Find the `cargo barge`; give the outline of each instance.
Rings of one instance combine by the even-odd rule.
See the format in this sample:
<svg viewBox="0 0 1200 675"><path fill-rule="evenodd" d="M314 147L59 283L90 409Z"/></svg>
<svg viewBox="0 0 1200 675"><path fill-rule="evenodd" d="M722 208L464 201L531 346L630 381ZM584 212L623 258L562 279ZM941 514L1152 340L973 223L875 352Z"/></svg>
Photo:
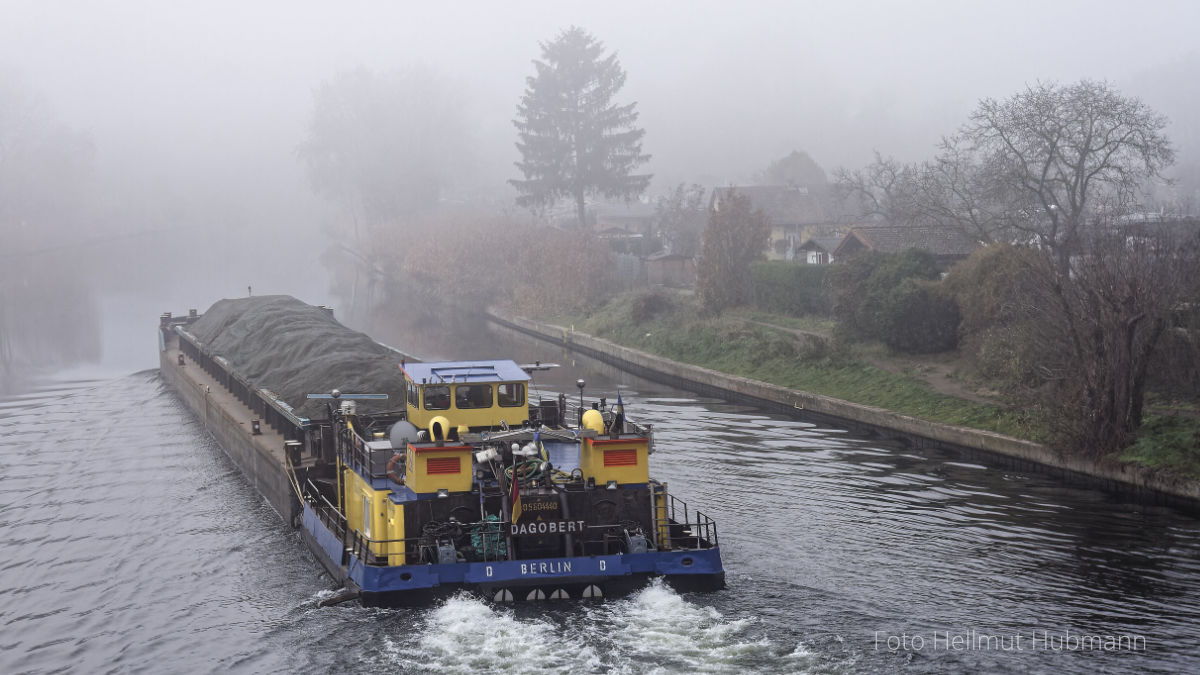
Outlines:
<svg viewBox="0 0 1200 675"><path fill-rule="evenodd" d="M339 325L328 311L280 296L219 302L207 313L159 319L161 374L285 521L298 529L315 556L345 590L341 597L384 606L418 604L464 589L498 602L601 598L627 592L658 576L681 590L723 589L725 579L715 521L669 494L666 484L649 476L653 429L630 420L619 392L611 406L605 397L586 403L582 379L577 403L565 394L533 400L531 368L508 361L419 362ZM260 351L284 347L287 354L262 357ZM316 330L324 337L303 338L305 328Z"/></svg>

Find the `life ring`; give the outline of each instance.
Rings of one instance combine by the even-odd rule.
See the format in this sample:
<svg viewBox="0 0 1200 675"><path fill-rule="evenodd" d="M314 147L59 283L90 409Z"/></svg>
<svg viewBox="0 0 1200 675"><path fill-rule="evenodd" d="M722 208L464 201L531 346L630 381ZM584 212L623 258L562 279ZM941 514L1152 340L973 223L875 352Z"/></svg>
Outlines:
<svg viewBox="0 0 1200 675"><path fill-rule="evenodd" d="M401 453L397 453L387 462L386 471L388 477L399 485L404 485L404 478L397 473L398 463L402 465L405 458L405 455Z"/></svg>

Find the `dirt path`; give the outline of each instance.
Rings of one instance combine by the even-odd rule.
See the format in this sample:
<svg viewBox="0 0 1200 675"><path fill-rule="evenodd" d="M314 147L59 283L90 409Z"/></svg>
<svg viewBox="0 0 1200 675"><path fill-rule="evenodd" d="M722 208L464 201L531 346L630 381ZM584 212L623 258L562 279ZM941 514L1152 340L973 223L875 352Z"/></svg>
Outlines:
<svg viewBox="0 0 1200 675"><path fill-rule="evenodd" d="M988 395L974 388L968 386L953 377L954 365L929 357L894 357L889 359L867 358L868 363L888 372L910 376L925 382L930 388L939 393L986 405L1006 407L997 397ZM815 339L832 340L828 333L791 328L757 320L746 319L747 322L791 333L799 339L806 340Z"/></svg>

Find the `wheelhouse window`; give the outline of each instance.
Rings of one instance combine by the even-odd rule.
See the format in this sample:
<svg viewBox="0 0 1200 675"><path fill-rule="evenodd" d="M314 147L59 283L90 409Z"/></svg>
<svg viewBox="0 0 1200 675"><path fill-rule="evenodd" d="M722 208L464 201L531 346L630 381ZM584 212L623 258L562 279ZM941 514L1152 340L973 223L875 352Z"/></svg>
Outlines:
<svg viewBox="0 0 1200 675"><path fill-rule="evenodd" d="M447 386L424 386L424 409L429 410L445 410L450 408L450 388Z"/></svg>
<svg viewBox="0 0 1200 675"><path fill-rule="evenodd" d="M492 389L491 385L485 384L475 384L473 385L459 385L455 387L455 407L459 409L471 409L490 408L492 405Z"/></svg>
<svg viewBox="0 0 1200 675"><path fill-rule="evenodd" d="M525 400L524 383L500 383L497 388L497 396L499 405L503 407L517 407L525 404Z"/></svg>
<svg viewBox="0 0 1200 675"><path fill-rule="evenodd" d="M407 387L406 396L407 404L419 408L420 402L417 385L413 380L406 380Z"/></svg>

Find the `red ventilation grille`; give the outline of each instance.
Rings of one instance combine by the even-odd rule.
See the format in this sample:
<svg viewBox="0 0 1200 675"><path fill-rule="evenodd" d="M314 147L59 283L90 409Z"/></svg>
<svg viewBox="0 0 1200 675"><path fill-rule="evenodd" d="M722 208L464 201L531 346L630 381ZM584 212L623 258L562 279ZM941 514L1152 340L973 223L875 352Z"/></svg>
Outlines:
<svg viewBox="0 0 1200 675"><path fill-rule="evenodd" d="M624 449L620 450L605 450L603 463L605 467L633 466L637 466L637 450L633 449Z"/></svg>
<svg viewBox="0 0 1200 675"><path fill-rule="evenodd" d="M445 458L429 458L427 461L427 474L457 474L461 472L460 457L447 457Z"/></svg>

